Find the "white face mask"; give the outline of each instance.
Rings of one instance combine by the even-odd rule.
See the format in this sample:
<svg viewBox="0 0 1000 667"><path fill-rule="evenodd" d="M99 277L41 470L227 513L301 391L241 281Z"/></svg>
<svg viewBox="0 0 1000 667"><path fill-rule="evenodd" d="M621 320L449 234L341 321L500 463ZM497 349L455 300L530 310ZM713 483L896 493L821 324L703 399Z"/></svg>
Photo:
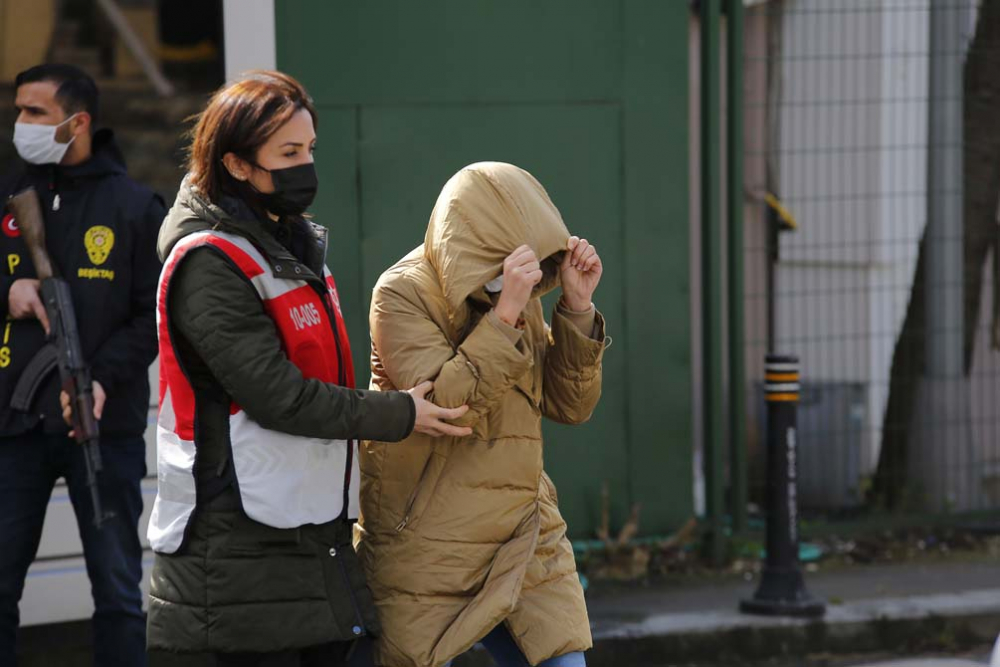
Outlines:
<svg viewBox="0 0 1000 667"><path fill-rule="evenodd" d="M31 164L39 165L50 164L59 164L75 138L75 136L66 143L59 143L55 136L58 128L72 120L78 114L74 114L56 126L24 123L15 123L13 142L18 153L22 159Z"/></svg>
<svg viewBox="0 0 1000 667"><path fill-rule="evenodd" d="M496 278L488 282L484 285L484 289L488 292L493 293L498 293L502 291L503 285L503 275L501 275Z"/></svg>

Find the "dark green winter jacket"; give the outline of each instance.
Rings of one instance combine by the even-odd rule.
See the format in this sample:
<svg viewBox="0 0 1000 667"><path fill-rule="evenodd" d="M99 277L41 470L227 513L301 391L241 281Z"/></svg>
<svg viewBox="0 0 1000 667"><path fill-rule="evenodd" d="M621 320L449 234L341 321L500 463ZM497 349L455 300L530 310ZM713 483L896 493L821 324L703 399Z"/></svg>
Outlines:
<svg viewBox="0 0 1000 667"><path fill-rule="evenodd" d="M197 504L181 547L175 554L156 554L151 581L147 642L150 649L191 652L279 651L378 633L378 621L353 548L350 522L343 518L324 524L279 530L251 520L242 510L232 470L229 437L229 408L235 402L264 428L315 438L401 440L411 433L416 415L412 399L403 392L380 393L348 389L305 378L283 353L275 327L252 284L220 254L197 247L179 265L171 281L167 313L178 358L195 391L195 427ZM159 251L162 259L187 234L213 229L244 236L257 246L276 272L320 284L326 244L325 230L300 219L292 223L260 221L242 203L228 198L215 207L185 183L160 232Z"/></svg>

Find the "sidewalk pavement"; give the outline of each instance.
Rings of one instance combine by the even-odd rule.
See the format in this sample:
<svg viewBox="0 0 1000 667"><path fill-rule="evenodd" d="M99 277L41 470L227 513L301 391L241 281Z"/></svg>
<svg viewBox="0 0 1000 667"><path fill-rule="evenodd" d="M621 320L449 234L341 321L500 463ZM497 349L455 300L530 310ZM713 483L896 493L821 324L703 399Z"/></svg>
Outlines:
<svg viewBox="0 0 1000 667"><path fill-rule="evenodd" d="M876 653L903 656L933 651L940 653L990 645L1000 631L1000 562L980 561L858 566L806 575L806 585L812 594L830 601L825 618L812 620L751 616L738 612L738 601L753 594L757 583L725 578L695 583L661 584L644 589L608 588L594 590L588 598L595 643L589 662L592 666L609 665L655 666L694 663L708 665L740 665L753 661L788 659L793 664L810 654L838 655Z"/></svg>

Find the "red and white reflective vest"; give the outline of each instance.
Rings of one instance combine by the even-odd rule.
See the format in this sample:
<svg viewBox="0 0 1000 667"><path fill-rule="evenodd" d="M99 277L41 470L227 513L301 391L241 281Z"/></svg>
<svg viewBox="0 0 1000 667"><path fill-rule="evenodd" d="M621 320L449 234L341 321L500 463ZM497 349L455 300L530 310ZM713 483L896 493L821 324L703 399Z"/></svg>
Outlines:
<svg viewBox="0 0 1000 667"><path fill-rule="evenodd" d="M180 547L196 503L195 461L197 454L194 432L195 394L178 361L168 324L167 295L172 277L187 254L196 247L209 246L224 255L253 284L276 327L288 359L300 369L305 378L354 387L354 376L347 336L334 280L328 269L324 268L325 305L318 291L306 281L276 277L262 253L245 238L217 231L194 233L178 242L165 262L158 284L157 309L160 368L159 414L157 432L157 465L158 489L147 533L154 552L175 553ZM251 519L279 529L328 522L342 515L345 496L344 485L348 482L348 517L358 517L358 490L360 483L356 442L303 437L264 429L234 403L231 407L229 423L233 465L244 510ZM328 313L335 313L336 322L331 323Z"/></svg>

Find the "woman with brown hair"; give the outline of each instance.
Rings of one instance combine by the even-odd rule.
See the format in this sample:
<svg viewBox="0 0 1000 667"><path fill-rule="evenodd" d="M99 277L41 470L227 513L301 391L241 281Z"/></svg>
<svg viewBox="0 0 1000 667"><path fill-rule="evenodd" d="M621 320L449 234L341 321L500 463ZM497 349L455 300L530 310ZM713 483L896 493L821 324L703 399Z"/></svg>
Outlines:
<svg viewBox="0 0 1000 667"><path fill-rule="evenodd" d="M157 298L160 363L160 410L158 422L158 492L148 530L154 553L147 638L150 649L216 653L218 665L340 665L355 638L379 633L378 618L350 541L358 509L357 440L399 441L413 432L457 435L471 432L444 422L461 417L468 408L442 409L424 400L429 382L403 393L356 391L350 351L334 279L324 264L328 231L304 217L318 187L314 163L316 112L306 91L295 79L277 72L255 72L217 92L194 127L188 174L160 232L159 251L164 261Z"/></svg>

